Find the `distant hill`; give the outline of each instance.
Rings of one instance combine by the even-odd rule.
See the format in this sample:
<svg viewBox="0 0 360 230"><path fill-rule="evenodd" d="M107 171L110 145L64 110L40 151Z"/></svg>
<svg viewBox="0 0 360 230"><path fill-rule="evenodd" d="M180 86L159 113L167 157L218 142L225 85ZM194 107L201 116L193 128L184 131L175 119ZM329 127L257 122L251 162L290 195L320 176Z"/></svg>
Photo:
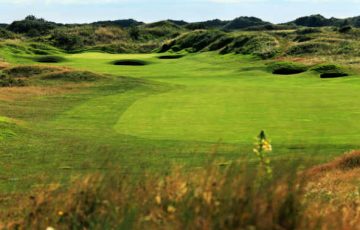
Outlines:
<svg viewBox="0 0 360 230"><path fill-rule="evenodd" d="M190 23L187 22L182 20L173 20L169 19L166 21L168 21L176 25L180 26L184 26Z"/></svg>
<svg viewBox="0 0 360 230"><path fill-rule="evenodd" d="M8 24L2 23L0 23L0 28L4 28L8 26Z"/></svg>
<svg viewBox="0 0 360 230"><path fill-rule="evenodd" d="M136 26L144 24L143 22L137 21L133 19L120 19L122 20L106 21L100 21L92 23L94 25L111 26L117 26L121 27L126 28L134 26Z"/></svg>
<svg viewBox="0 0 360 230"><path fill-rule="evenodd" d="M226 24L223 28L227 30L231 30L242 29L250 27L267 25L271 25L271 23L267 22L255 17L239 17L235 19Z"/></svg>
<svg viewBox="0 0 360 230"><path fill-rule="evenodd" d="M289 24L294 24L298 26L314 27L335 26L343 26L347 25L356 27L360 27L360 16L342 19L334 18L335 17L329 18L327 18L319 14L315 15L313 15L297 18L297 19L293 21L288 23Z"/></svg>
<svg viewBox="0 0 360 230"><path fill-rule="evenodd" d="M213 19L215 20L210 20L202 22L198 22L190 23L187 25L186 24L186 28L193 30L196 29L220 29L222 28L230 22L231 21L224 21L217 19Z"/></svg>

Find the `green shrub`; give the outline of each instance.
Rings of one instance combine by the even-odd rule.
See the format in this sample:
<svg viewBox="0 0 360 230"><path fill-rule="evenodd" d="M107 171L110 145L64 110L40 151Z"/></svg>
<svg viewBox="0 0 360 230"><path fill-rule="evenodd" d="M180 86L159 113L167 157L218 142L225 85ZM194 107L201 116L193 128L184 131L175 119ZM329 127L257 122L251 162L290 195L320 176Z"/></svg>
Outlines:
<svg viewBox="0 0 360 230"><path fill-rule="evenodd" d="M69 31L61 30L55 30L52 34L50 39L56 47L57 47L70 51L82 48L84 47L84 42L85 44L84 38L77 34Z"/></svg>
<svg viewBox="0 0 360 230"><path fill-rule="evenodd" d="M321 29L317 28L304 28L296 30L296 33L302 35L308 34L319 33L321 32Z"/></svg>
<svg viewBox="0 0 360 230"><path fill-rule="evenodd" d="M19 21L15 21L7 27L12 32L25 34L29 36L34 37L47 34L53 29L57 27L57 23L49 22L43 19L36 18L35 16L28 16L23 20Z"/></svg>

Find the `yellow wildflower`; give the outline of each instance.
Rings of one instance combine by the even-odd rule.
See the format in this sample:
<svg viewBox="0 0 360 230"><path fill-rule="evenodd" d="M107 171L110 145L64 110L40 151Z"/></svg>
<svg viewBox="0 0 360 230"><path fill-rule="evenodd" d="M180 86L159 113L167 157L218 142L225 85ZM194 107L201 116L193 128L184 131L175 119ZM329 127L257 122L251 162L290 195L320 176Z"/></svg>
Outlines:
<svg viewBox="0 0 360 230"><path fill-rule="evenodd" d="M161 204L161 199L160 195L157 195L155 198L156 203L159 205Z"/></svg>
<svg viewBox="0 0 360 230"><path fill-rule="evenodd" d="M169 205L167 209L168 212L171 213L175 213L176 209L176 208L171 205Z"/></svg>

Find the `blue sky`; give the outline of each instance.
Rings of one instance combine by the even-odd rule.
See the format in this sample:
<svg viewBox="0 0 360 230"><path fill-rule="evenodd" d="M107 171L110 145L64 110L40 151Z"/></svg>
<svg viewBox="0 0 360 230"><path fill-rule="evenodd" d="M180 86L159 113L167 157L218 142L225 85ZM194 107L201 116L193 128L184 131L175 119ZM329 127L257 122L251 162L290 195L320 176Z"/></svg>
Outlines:
<svg viewBox="0 0 360 230"><path fill-rule="evenodd" d="M356 16L360 15L360 0L58 0L0 0L0 22L8 23L14 20L21 19L30 14L48 19L53 21L70 23L91 22L99 20L112 20L117 19L132 18L146 22L150 22L165 19L182 19L188 21L198 21L218 18L221 19L232 19L239 16L256 16L268 21L276 23L289 21L301 16L320 13L328 17L333 16L341 18L351 16Z"/></svg>

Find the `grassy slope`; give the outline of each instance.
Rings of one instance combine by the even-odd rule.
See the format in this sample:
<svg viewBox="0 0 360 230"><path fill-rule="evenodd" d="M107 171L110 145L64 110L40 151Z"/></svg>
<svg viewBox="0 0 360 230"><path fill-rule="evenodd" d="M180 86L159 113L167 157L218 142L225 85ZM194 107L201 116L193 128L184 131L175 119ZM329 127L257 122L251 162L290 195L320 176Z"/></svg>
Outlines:
<svg viewBox="0 0 360 230"><path fill-rule="evenodd" d="M317 75L309 72L295 76L274 76L266 72L264 62L246 56L234 55L221 56L213 53L194 54L177 60L157 60L156 54L142 55L114 55L98 53L84 53L82 54L64 55L68 61L55 65L60 65L118 76L126 76L144 80L113 80L90 87L80 93L65 94L43 97L27 98L13 102L0 101L0 115L25 121L28 125L14 138L10 138L0 144L0 154L4 158L1 168L6 171L1 187L8 190L25 189L41 184L91 171L103 170L114 164L126 169L139 170L146 168L160 170L170 163L175 162L193 166L201 165L208 157L213 145L220 140L223 144L218 147L219 158L234 159L251 151L253 138L261 129L266 129L273 141L275 149L274 154L285 159L291 156L310 156L314 163L325 160L352 148L358 148L360 126L358 122L360 115L359 91L360 87L358 75L342 79L321 80ZM136 67L115 66L108 63L121 59L138 59L150 61L151 65ZM33 63L29 58L12 57L3 51L2 56L11 62L24 63Z"/></svg>

